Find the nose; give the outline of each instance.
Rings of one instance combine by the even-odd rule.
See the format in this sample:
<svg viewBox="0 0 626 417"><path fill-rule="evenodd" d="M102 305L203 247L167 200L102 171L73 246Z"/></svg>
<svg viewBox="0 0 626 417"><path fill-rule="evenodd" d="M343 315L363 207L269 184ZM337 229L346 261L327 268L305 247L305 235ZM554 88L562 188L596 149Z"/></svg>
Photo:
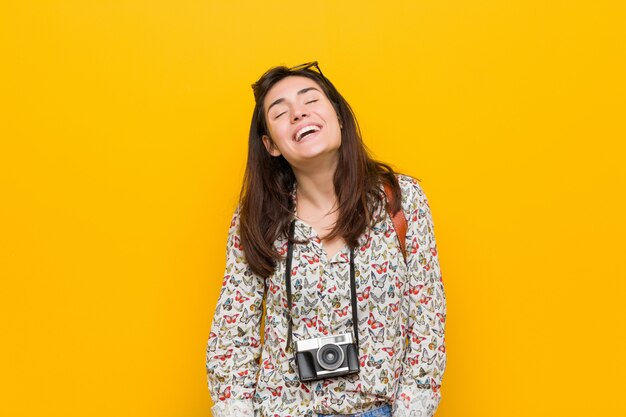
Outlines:
<svg viewBox="0 0 626 417"><path fill-rule="evenodd" d="M306 109L303 105L295 105L293 109L292 118L292 122L296 122L300 120L305 117L308 117L309 115L308 111Z"/></svg>

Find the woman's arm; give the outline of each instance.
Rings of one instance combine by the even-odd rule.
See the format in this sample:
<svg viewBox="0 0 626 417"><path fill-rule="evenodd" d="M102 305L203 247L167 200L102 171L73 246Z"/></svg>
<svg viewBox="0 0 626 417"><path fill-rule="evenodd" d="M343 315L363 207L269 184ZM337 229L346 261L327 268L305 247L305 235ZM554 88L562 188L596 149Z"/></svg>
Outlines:
<svg viewBox="0 0 626 417"><path fill-rule="evenodd" d="M212 412L215 417L254 417L254 412L252 400L255 390L261 352L260 327L265 284L263 279L253 273L247 265L239 239L239 209L234 215L230 226L227 245L226 268L207 346L206 357L206 366L209 390L214 403Z"/></svg>
<svg viewBox="0 0 626 417"><path fill-rule="evenodd" d="M406 237L409 286L404 296L408 298L409 310L407 350L393 411L393 417L431 417L435 412L441 399L440 388L446 364L444 329L446 317L446 301L434 233L434 225L426 196L416 180L404 176L400 179L403 195L403 206L409 224Z"/></svg>

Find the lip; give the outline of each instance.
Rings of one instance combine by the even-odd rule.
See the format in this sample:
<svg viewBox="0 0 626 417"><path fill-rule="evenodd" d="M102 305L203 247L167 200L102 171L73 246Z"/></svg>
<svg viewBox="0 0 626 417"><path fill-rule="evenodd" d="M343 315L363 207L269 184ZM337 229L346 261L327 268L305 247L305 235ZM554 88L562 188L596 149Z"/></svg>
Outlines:
<svg viewBox="0 0 626 417"><path fill-rule="evenodd" d="M321 131L323 127L319 124L315 123L306 123L308 124L303 124L299 126L296 128L294 133L292 136L292 140L296 142L298 142L296 136L297 133L302 129L309 126L315 126L319 128L319 130L306 136L305 138L312 135L315 135ZM303 140L305 139L301 139L301 141Z"/></svg>

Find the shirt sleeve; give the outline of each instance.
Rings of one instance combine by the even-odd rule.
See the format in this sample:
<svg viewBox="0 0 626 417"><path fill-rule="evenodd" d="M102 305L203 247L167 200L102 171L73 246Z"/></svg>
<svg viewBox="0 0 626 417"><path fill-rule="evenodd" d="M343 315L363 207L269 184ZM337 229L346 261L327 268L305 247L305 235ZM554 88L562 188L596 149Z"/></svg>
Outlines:
<svg viewBox="0 0 626 417"><path fill-rule="evenodd" d="M393 407L393 417L430 417L434 415L441 398L440 387L446 364L446 357L444 333L446 314L446 301L434 233L434 226L427 198L415 179L401 181L403 196L403 206L408 223L408 228L406 238L409 285L405 295L408 299L409 307L409 314L407 334L407 349ZM402 185L407 182L411 183L406 188Z"/></svg>
<svg viewBox="0 0 626 417"><path fill-rule="evenodd" d="M227 243L226 267L206 349L206 365L208 386L214 405L211 410L214 417L254 417L253 400L261 352L260 327L265 286L264 280L251 271L245 259L239 236L239 208L232 217Z"/></svg>

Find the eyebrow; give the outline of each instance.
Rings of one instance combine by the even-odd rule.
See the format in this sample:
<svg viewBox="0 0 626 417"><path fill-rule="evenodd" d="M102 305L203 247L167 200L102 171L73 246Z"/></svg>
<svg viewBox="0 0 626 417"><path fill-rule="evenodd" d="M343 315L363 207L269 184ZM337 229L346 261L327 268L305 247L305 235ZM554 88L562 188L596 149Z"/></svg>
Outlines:
<svg viewBox="0 0 626 417"><path fill-rule="evenodd" d="M285 101L285 99L284 98L280 98L271 103L267 110L267 113L269 113L270 109L275 105L279 104ZM305 93L311 90L319 91L317 88L313 87L310 87L299 90L296 95L300 95Z"/></svg>

